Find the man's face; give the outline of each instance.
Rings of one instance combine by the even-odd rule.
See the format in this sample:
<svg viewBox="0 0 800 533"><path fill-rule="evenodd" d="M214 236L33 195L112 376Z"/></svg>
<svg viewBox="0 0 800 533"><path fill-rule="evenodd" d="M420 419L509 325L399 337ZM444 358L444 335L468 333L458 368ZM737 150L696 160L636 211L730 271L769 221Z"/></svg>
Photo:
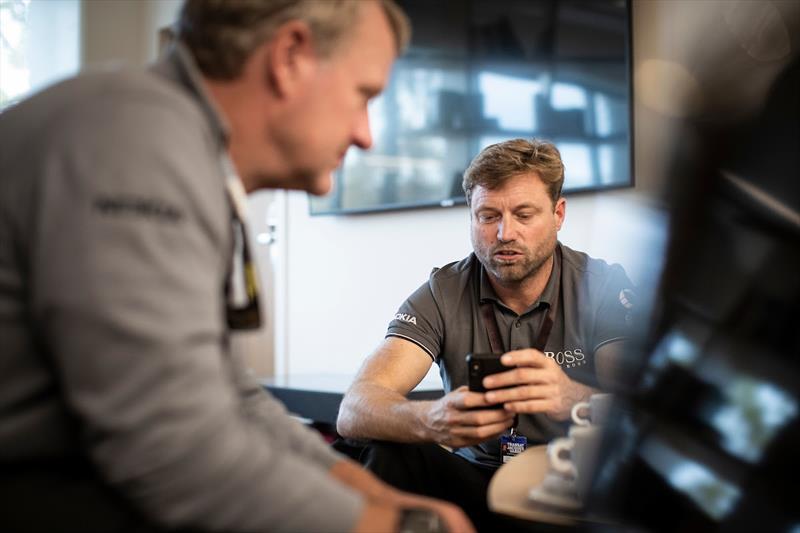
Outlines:
<svg viewBox="0 0 800 533"><path fill-rule="evenodd" d="M533 275L552 255L556 246L557 234L563 222L565 211L565 201L561 197L554 206L544 184L535 172L512 177L500 187L492 190L477 185L472 192L471 205L471 239L475 254L494 280L504 285L520 283Z"/></svg>
<svg viewBox="0 0 800 533"><path fill-rule="evenodd" d="M386 84L396 53L393 35L382 9L377 2L364 2L358 21L350 33L329 58L319 59L291 101L285 124L280 124L277 138L284 159L289 181L282 186L306 190L314 194L324 194L330 191L332 184L332 172L341 164L347 150L352 144L365 150L372 145L367 109L368 102L382 91Z"/></svg>

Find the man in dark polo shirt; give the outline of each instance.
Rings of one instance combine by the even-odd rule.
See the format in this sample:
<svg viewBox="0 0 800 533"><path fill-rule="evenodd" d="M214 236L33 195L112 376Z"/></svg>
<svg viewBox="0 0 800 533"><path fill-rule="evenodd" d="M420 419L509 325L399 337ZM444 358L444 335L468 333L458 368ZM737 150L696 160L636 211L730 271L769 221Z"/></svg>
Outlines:
<svg viewBox="0 0 800 533"><path fill-rule="evenodd" d="M376 439L368 450L367 465L387 481L405 489L448 499L462 506L481 528L492 523L485 496L489 479L502 462L500 440L517 420L515 431L526 438L528 445L544 443L565 433L571 407L599 390L612 372L628 329L633 298L632 285L623 269L569 248L556 241L564 220L566 200L560 195L565 172L557 147L545 141L517 139L489 146L474 159L464 176L463 185L470 210L473 253L466 258L433 271L429 279L403 303L389 326L385 341L365 363L341 405L337 428L346 437ZM487 394L467 391L467 353L503 353L502 362L510 370L485 379ZM446 395L437 401L409 401L405 397L425 376L433 362L439 366Z"/></svg>

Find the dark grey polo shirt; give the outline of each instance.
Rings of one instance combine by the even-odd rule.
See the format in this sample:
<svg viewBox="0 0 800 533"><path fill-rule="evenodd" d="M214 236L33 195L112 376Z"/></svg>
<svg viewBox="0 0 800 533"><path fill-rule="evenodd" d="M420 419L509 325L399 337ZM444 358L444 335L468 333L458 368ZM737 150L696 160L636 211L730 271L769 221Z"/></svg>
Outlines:
<svg viewBox="0 0 800 533"><path fill-rule="evenodd" d="M492 302L505 350L533 347L550 308L558 300L552 329L545 345L545 354L554 359L571 379L596 387L594 354L602 345L625 338L629 325L629 292L634 287L621 266L609 264L567 247L559 243L551 276L541 296L519 315L500 301L488 280L483 267L474 254L432 272L430 278L403 303L389 325L387 336L401 337L417 344L439 365L445 391L449 392L468 382L465 358L468 353L491 353L489 338L480 313L480 302ZM564 433L568 423L556 422L544 415L522 415L517 429L529 439L529 444L540 444ZM493 439L478 446L461 449L455 452L474 462L489 466L499 466L499 439Z"/></svg>

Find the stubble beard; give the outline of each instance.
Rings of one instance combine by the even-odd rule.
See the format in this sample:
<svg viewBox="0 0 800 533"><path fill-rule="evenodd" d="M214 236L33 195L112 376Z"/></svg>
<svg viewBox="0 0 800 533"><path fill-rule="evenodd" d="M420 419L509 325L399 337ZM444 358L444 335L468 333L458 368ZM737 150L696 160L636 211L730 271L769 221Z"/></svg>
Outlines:
<svg viewBox="0 0 800 533"><path fill-rule="evenodd" d="M556 247L556 239L551 242L546 242L534 250L524 248L517 244L512 247L522 252L525 260L512 263L508 263L495 259L494 252L505 245L499 244L489 248L477 246L473 246L477 257L487 271L500 283L504 285L519 285L535 276L553 255Z"/></svg>

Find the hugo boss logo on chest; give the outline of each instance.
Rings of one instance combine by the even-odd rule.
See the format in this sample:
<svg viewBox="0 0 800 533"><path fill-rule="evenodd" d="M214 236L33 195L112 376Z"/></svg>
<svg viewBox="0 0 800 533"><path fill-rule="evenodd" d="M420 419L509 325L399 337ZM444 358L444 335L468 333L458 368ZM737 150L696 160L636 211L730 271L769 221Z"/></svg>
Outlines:
<svg viewBox="0 0 800 533"><path fill-rule="evenodd" d="M575 349L553 352L555 351L544 351L543 353L548 357L555 360L559 365L568 368L574 368L586 364L586 356L582 348L573 348Z"/></svg>

